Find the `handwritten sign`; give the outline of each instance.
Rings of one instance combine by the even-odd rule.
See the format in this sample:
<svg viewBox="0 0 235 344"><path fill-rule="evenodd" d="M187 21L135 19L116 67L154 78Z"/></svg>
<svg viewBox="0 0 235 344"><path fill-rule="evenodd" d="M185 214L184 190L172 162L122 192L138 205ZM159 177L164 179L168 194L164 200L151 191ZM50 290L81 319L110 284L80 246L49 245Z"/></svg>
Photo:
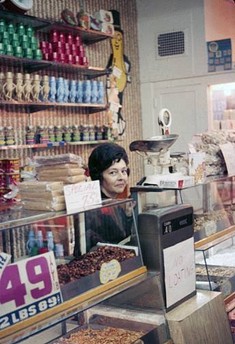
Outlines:
<svg viewBox="0 0 235 344"><path fill-rule="evenodd" d="M64 192L67 212L70 213L79 209L87 207L93 205L100 204L101 202L101 198L100 185L99 181L92 181L88 182L82 182L74 184L66 185L64 187Z"/></svg>
<svg viewBox="0 0 235 344"><path fill-rule="evenodd" d="M59 284L55 260L53 251L26 259L25 259L16 263L10 264L5 267L0 277L0 330L8 327L21 321L29 318L37 314L47 310L57 305L62 302L62 297Z"/></svg>
<svg viewBox="0 0 235 344"><path fill-rule="evenodd" d="M104 263L101 265L100 274L99 273L101 283L104 284L108 283L108 282L116 279L120 273L121 271L121 266L120 264L116 259L112 259L111 261Z"/></svg>
<svg viewBox="0 0 235 344"><path fill-rule="evenodd" d="M235 173L235 158L234 160L235 152L235 145L230 142L228 142L228 143L220 145L220 148L223 154L227 169L228 173L228 175L234 175Z"/></svg>
<svg viewBox="0 0 235 344"><path fill-rule="evenodd" d="M163 250L164 262L165 278L166 300L166 304L167 308L168 308L195 291L196 281L195 265L194 254L194 238L189 238L189 239L167 248Z"/></svg>

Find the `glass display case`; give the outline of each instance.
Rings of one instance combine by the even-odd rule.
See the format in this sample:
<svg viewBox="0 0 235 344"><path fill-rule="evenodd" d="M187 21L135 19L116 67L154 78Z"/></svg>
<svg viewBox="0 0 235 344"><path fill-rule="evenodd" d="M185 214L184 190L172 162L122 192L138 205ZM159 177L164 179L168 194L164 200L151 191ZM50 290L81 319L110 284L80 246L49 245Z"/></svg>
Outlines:
<svg viewBox="0 0 235 344"><path fill-rule="evenodd" d="M234 245L235 229L234 178L233 176L216 176L206 178L205 182L192 187L172 190L155 187L134 187L132 190L132 196L136 201L138 205L138 212L142 212L147 210L168 207L174 204L191 204L193 208L193 224L195 253L196 273L196 283L197 289L203 289L219 291L226 297L235 291L235 264Z"/></svg>
<svg viewBox="0 0 235 344"><path fill-rule="evenodd" d="M99 205L80 209L69 214L64 211L58 212L40 212L25 210L18 204L0 212L1 219L0 230L1 235L0 246L1 263L0 276L0 299L1 303L0 314L0 343L18 343L28 339L32 341L33 335L45 337L42 333L50 329L49 334L54 334L52 329L56 329L54 338L47 336L45 343L67 334L71 326L77 330L81 325L84 330L90 322L102 321L102 327L107 324L113 325L113 318L119 318L121 309L131 313L129 330L140 328L139 338L147 334L152 338L154 343L163 343L168 338L167 327L165 322L160 283L158 274L149 274L143 263L135 221L132 210L130 211L130 200L108 200ZM94 306L105 307L113 312L110 320L105 318ZM143 318L136 319L139 313L143 313ZM140 305L144 297L149 300ZM91 315L88 320L88 309ZM123 328L127 329L128 321ZM150 343L142 338L144 343ZM63 250L58 249L62 244ZM156 328L161 327L160 333ZM124 322L120 319L119 324Z"/></svg>

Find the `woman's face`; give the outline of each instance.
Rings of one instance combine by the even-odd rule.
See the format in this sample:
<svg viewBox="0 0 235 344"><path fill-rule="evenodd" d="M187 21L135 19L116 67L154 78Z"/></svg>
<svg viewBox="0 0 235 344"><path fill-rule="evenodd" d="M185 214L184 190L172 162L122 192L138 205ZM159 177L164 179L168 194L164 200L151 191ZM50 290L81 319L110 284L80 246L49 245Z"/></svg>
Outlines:
<svg viewBox="0 0 235 344"><path fill-rule="evenodd" d="M102 173L101 189L104 194L108 197L112 198L116 198L117 196L123 192L127 184L128 178L127 166L124 160L121 159L119 162L115 162L107 169Z"/></svg>

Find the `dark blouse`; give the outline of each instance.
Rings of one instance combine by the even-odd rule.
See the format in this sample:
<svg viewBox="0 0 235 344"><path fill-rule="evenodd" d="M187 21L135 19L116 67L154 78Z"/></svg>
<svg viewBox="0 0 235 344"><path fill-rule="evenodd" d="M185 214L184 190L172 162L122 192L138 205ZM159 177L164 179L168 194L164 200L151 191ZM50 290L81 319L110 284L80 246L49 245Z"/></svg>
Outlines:
<svg viewBox="0 0 235 344"><path fill-rule="evenodd" d="M86 235L87 251L88 251L99 242L104 242L109 243L116 244L127 238L131 233L131 229L133 222L132 216L127 216L125 209L125 203L123 207L119 205L112 207L104 207L100 209L88 213L85 220L86 226ZM106 195L102 194L102 199L108 199Z"/></svg>

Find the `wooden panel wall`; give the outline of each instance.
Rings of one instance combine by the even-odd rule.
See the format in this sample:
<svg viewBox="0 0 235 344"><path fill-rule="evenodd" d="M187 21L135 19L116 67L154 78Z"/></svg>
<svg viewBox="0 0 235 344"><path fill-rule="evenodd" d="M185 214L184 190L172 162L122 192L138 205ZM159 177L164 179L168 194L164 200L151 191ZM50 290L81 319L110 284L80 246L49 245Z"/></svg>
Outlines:
<svg viewBox="0 0 235 344"><path fill-rule="evenodd" d="M135 0L88 0L84 1L87 13L93 13L100 9L117 9L120 13L121 27L124 32L124 53L131 62L131 74L132 82L128 83L124 92L123 107L122 113L126 121L126 128L125 135L117 142L127 150L130 160L131 175L130 180L130 186L135 184L143 175L143 163L142 158L135 153L129 151L129 143L134 140L141 138L142 134L141 112L139 78L139 64L137 34L137 12ZM85 123L89 124L105 121L106 114L102 113L93 115L87 115L76 109L63 109L59 108L41 111L32 114L24 113L24 110L16 109L10 112L5 109L1 109L0 126L5 126L12 125L16 128L15 132L16 140L18 144L24 143L24 134L25 126L29 124L56 125L68 125ZM26 14L43 18L55 20L60 20L62 10L67 8L75 14L79 11L79 0L34 0L33 8ZM89 155L94 146L79 146L73 146L60 148L44 149L33 151L28 149L0 151L0 158L11 157L20 157L23 166L27 162L27 158L36 155L51 155L65 153L69 152L81 155L86 163ZM106 67L111 51L110 40L105 40L85 48L90 65L95 66ZM61 70L61 76L66 76ZM40 73L49 74L49 71ZM69 78L73 75L67 75Z"/></svg>

